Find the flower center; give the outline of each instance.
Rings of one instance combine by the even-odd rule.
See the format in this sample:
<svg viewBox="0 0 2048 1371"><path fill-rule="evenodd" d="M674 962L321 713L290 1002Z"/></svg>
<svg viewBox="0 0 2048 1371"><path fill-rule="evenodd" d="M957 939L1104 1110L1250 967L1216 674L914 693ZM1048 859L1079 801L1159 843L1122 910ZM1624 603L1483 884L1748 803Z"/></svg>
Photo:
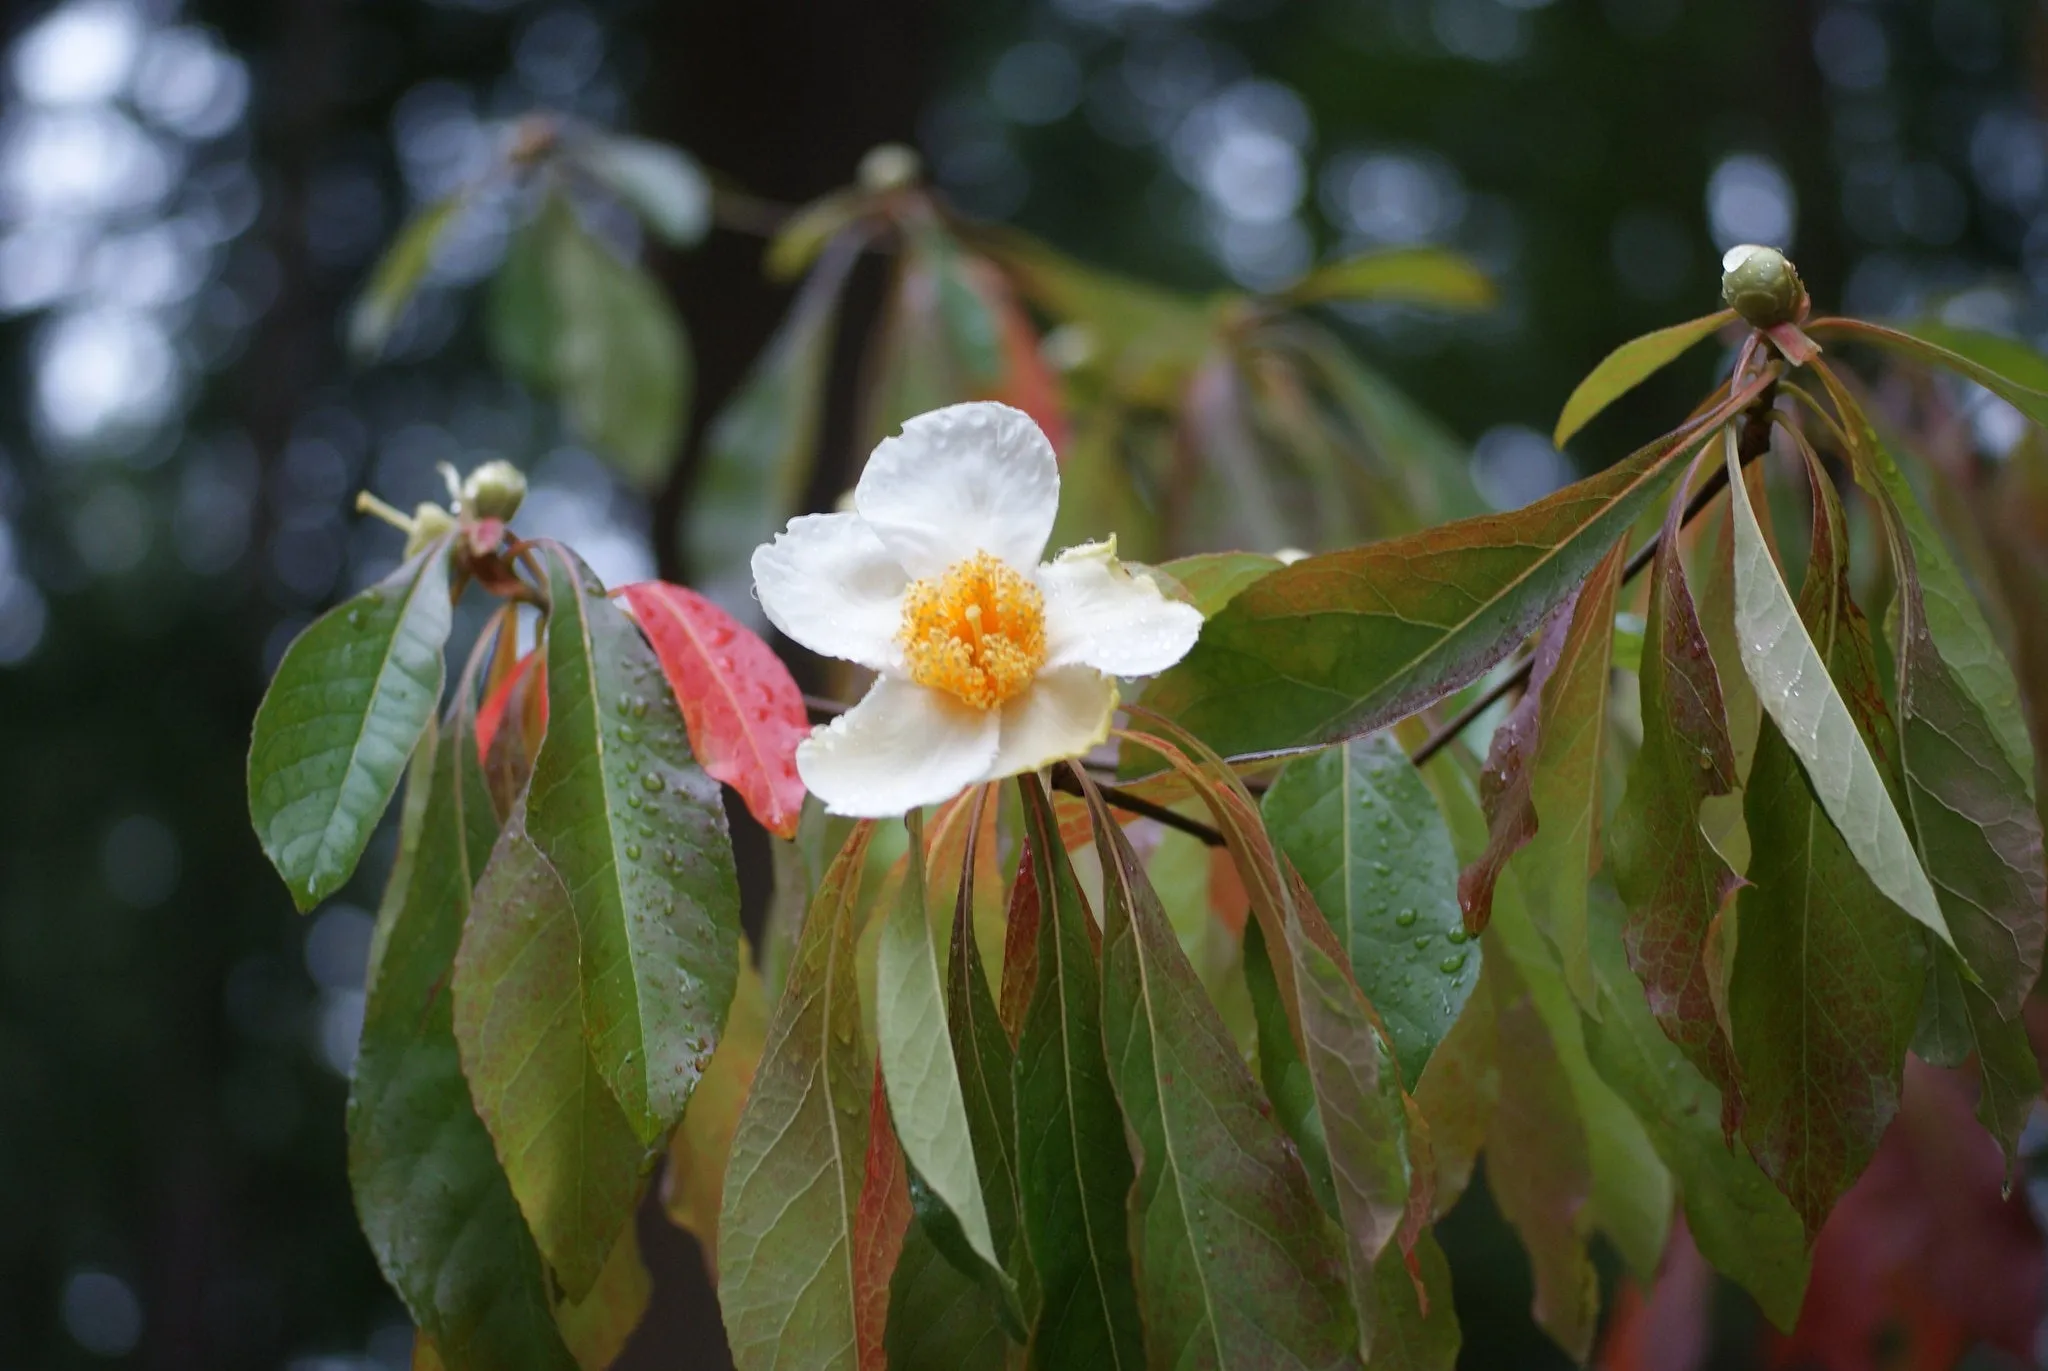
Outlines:
<svg viewBox="0 0 2048 1371"><path fill-rule="evenodd" d="M953 565L941 576L914 581L906 593L899 642L906 652L911 679L922 685L948 692L976 709L991 710L1025 690L1046 659L1043 595L1030 580L985 551Z"/></svg>

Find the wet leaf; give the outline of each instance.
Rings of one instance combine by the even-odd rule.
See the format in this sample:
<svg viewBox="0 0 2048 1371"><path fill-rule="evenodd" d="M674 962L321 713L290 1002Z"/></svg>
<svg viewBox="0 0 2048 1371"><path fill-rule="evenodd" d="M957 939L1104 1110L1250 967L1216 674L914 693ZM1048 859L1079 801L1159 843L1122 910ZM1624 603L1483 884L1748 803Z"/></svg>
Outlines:
<svg viewBox="0 0 2048 1371"><path fill-rule="evenodd" d="M302 912L342 888L396 791L407 761L440 701L444 678L443 648L452 625L446 540L435 543L378 583L320 617L288 647L255 717L246 773L251 819L264 849Z"/></svg>
<svg viewBox="0 0 2048 1371"><path fill-rule="evenodd" d="M1433 246L1369 251L1316 267L1284 290L1279 298L1296 305L1333 301L1391 301L1428 307L1462 310L1483 309L1495 303L1497 293L1490 279L1463 255Z"/></svg>
<svg viewBox="0 0 2048 1371"><path fill-rule="evenodd" d="M763 981L749 960L743 941L734 996L724 1029L670 1144L669 1161L662 1181L662 1200L669 1219L696 1237L715 1282L719 1212L731 1149L741 1111L748 1096L765 1047L769 1006Z"/></svg>
<svg viewBox="0 0 2048 1371"><path fill-rule="evenodd" d="M1643 335L1612 350L1579 384L1567 400L1554 429L1553 443L1560 448L1608 406L1696 345L1736 319L1733 310L1722 311Z"/></svg>

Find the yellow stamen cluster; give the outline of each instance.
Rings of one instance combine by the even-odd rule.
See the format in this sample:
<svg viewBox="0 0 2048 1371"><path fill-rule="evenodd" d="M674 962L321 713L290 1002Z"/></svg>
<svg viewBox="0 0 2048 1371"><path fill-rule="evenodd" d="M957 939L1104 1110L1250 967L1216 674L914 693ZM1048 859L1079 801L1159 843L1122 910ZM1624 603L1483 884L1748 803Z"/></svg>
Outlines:
<svg viewBox="0 0 2048 1371"><path fill-rule="evenodd" d="M943 575L914 582L906 594L899 642L907 655L910 677L921 685L946 691L979 710L994 709L1023 692L1046 659L1043 593L1024 575L984 552L950 566Z"/></svg>

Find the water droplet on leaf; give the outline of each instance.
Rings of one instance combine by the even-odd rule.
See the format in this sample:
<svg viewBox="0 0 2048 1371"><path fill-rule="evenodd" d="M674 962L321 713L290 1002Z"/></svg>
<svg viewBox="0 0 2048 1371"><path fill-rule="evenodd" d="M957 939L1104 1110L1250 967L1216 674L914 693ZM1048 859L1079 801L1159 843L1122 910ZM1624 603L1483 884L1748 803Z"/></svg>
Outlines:
<svg viewBox="0 0 2048 1371"><path fill-rule="evenodd" d="M1446 974L1454 974L1463 968L1467 959L1467 953L1460 952L1445 958L1439 965L1440 970Z"/></svg>

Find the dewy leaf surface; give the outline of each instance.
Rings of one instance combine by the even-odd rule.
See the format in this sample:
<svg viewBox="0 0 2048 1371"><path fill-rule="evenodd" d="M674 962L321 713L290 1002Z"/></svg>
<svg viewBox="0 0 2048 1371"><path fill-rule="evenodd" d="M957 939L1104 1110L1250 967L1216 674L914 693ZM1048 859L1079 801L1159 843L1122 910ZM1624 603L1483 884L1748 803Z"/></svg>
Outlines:
<svg viewBox="0 0 2048 1371"><path fill-rule="evenodd" d="M1553 443L1559 448L1608 406L1735 318L1733 310L1725 310L1637 337L1613 350L1580 382L1566 402L1554 430Z"/></svg>
<svg viewBox="0 0 2048 1371"><path fill-rule="evenodd" d="M1358 1338L1345 1291L1339 1246L1303 1172L1191 968L1122 829L1099 811L1095 834L1105 882L1103 1029L1116 1090L1141 1159L1132 1204L1135 1248L1152 1366L1215 1368L1315 1368L1350 1366Z"/></svg>
<svg viewBox="0 0 2048 1371"><path fill-rule="evenodd" d="M1457 1018L1478 980L1479 945L1465 940L1456 894L1458 867L1447 826L1432 796L1393 737L1383 733L1296 759L1283 769L1263 798L1262 811L1272 839L1301 875L1349 958L1351 972L1392 1038L1404 1081L1413 1088L1433 1050ZM1464 961L1448 975L1443 965L1462 954Z"/></svg>
<svg viewBox="0 0 2048 1371"><path fill-rule="evenodd" d="M1767 379L1762 376L1704 415L1611 468L1516 512L1461 520L1425 531L1299 561L1252 583L1207 623L1193 651L1149 688L1144 701L1227 756L1244 757L1299 751L1369 733L1452 693L1510 653L1571 592L1679 470L1689 438L1739 411Z"/></svg>
<svg viewBox="0 0 2048 1371"><path fill-rule="evenodd" d="M694 1091L682 1121L672 1138L662 1186L662 1200L669 1219L697 1238L715 1278L719 1213L726 1172L738 1121L765 1048L769 1008L762 978L747 958L744 944L735 993L719 1044Z"/></svg>
<svg viewBox="0 0 2048 1371"><path fill-rule="evenodd" d="M454 1029L473 1098L530 1229L569 1300L580 1300L591 1290L636 1207L648 1153L597 1070L585 1042L585 1014L574 910L560 878L523 830L524 812L515 809L480 876L453 973Z"/></svg>
<svg viewBox="0 0 2048 1371"><path fill-rule="evenodd" d="M380 913L360 1044L350 1088L348 1170L357 1210L372 1251L418 1327L437 1341L447 1371L570 1371L576 1364L552 1321L543 1263L472 1102L459 1059L447 983L468 910L472 877L489 855L497 827L468 735L453 727L443 736L423 736L412 772L397 862Z"/></svg>
<svg viewBox="0 0 2048 1371"><path fill-rule="evenodd" d="M320 617L290 645L255 716L247 773L251 817L261 844L303 912L337 891L352 873L398 785L410 754L439 704L444 680L443 650L452 623L446 540L437 541L377 584Z"/></svg>
<svg viewBox="0 0 2048 1371"><path fill-rule="evenodd" d="M738 1371L855 1371L858 1361L854 1229L865 1172L872 1071L861 1045L855 948L860 877L872 828L862 823L834 860L812 904L769 1027L766 1050L733 1139L720 1224L719 1304Z"/></svg>
<svg viewBox="0 0 2048 1371"><path fill-rule="evenodd" d="M1814 793L1850 851L1884 896L1953 947L1953 937L1886 783L1881 766L1789 592L1757 522L1737 460L1733 431L1727 439L1735 562L1735 628L1743 665L1779 735L1803 765ZM1829 605L1823 628L1831 633L1841 616ZM1850 633L1842 633L1843 651Z"/></svg>
<svg viewBox="0 0 2048 1371"><path fill-rule="evenodd" d="M738 953L738 890L719 789L692 760L681 719L655 656L585 565L558 546L543 548L552 608L547 628L548 732L533 769L527 832L561 877L576 911L585 999L585 1027L597 1065L644 1143L655 1144L678 1121L713 1049L733 993Z"/></svg>
<svg viewBox="0 0 2048 1371"><path fill-rule="evenodd" d="M1147 1364L1135 1290L1126 1208L1134 1173L1104 1051L1101 979L1095 946L1097 935L1060 838L1051 805L1035 778L1026 776L1022 785L1038 906L1035 966L1017 1043L1018 1169L1025 1233L1044 1301L1031 1339L1032 1367L1047 1371L1084 1367L1134 1371Z"/></svg>

